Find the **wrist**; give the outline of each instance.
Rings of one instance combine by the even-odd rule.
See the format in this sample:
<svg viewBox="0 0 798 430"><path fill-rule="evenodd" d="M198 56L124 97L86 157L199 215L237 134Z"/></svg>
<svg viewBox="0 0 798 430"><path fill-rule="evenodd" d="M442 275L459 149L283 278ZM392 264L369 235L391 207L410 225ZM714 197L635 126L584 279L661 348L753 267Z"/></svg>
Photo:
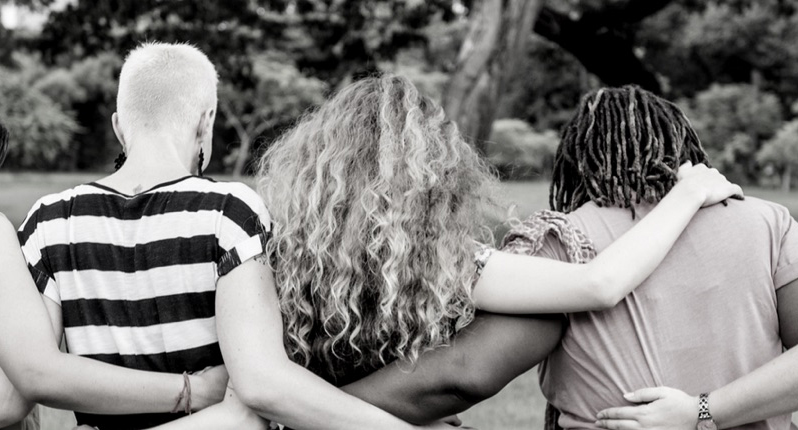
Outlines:
<svg viewBox="0 0 798 430"><path fill-rule="evenodd" d="M696 416L697 421L696 428L698 430L717 430L717 426L710 411L709 394L703 393L698 398L698 408Z"/></svg>
<svg viewBox="0 0 798 430"><path fill-rule="evenodd" d="M688 179L684 179L678 181L674 186L669 194L673 194L681 201L686 201L692 206L699 208L703 205L706 198L706 191L702 187L696 186Z"/></svg>
<svg viewBox="0 0 798 430"><path fill-rule="evenodd" d="M191 411L194 412L207 408L213 404L208 395L209 389L203 378L199 375L188 375L189 382L191 387ZM180 406L181 410L184 410L188 398L186 398L181 401Z"/></svg>

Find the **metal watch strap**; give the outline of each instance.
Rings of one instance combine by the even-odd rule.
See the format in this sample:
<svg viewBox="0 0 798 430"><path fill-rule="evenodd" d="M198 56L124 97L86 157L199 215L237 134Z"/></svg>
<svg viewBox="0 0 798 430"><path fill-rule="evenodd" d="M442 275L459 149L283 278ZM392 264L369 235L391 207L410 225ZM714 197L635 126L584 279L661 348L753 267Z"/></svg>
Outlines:
<svg viewBox="0 0 798 430"><path fill-rule="evenodd" d="M703 393L699 395L699 408L698 419L699 421L704 420L712 420L712 415L710 414L709 407L708 393Z"/></svg>

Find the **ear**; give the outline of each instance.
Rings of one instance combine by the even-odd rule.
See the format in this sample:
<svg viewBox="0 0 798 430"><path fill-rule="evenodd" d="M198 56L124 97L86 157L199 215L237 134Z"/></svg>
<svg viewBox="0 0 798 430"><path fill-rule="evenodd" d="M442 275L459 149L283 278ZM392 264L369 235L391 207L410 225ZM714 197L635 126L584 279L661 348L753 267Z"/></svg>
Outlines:
<svg viewBox="0 0 798 430"><path fill-rule="evenodd" d="M197 155L202 150L204 150L204 162L202 168L203 170L208 167L212 154L212 142L213 126L215 118L216 109L214 107L203 112L196 130L195 142Z"/></svg>
<svg viewBox="0 0 798 430"><path fill-rule="evenodd" d="M119 123L119 119L118 115L115 111L112 116L112 127L115 134L118 140L122 147L124 152L127 152L127 146L123 132Z"/></svg>
<svg viewBox="0 0 798 430"><path fill-rule="evenodd" d="M213 107L203 112L200 119L196 132L196 137L200 144L201 145L204 139L209 139L212 135L216 111Z"/></svg>

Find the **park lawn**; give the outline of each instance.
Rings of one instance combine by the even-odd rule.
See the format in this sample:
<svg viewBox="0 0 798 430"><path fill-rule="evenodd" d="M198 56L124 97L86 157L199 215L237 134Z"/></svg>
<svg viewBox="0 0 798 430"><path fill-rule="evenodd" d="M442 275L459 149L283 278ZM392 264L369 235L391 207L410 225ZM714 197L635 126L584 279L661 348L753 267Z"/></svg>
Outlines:
<svg viewBox="0 0 798 430"><path fill-rule="evenodd" d="M461 417L466 424L483 430L490 429L513 430L542 428L545 402L537 383L537 376L534 370L514 380L498 395L462 414ZM4 213L15 225L19 225L34 202L43 195L55 192L101 177L95 174L71 174L1 173L0 178L0 212ZM537 210L548 208L548 185L543 182L503 182L500 187L499 200L512 206L508 214L522 219ZM798 193L784 193L777 191L751 187L746 187L746 194L778 202L787 207L794 216L798 213ZM43 412L43 430L56 430L69 429L74 422L71 413L49 409ZM252 179L243 180L252 186ZM503 229L499 227L495 230L499 232Z"/></svg>

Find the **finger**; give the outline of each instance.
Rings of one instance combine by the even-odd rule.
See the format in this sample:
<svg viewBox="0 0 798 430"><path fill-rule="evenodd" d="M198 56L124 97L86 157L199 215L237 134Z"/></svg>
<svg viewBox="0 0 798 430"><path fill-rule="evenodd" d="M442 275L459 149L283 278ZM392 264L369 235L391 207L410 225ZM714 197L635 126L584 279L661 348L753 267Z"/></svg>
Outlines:
<svg viewBox="0 0 798 430"><path fill-rule="evenodd" d="M622 396L628 401L636 403L645 403L652 402L659 399L663 397L667 394L667 388L663 387L651 387L647 388L639 389L631 393L626 393Z"/></svg>
<svg viewBox="0 0 798 430"><path fill-rule="evenodd" d="M683 179L687 170L692 167L692 162L688 160L689 161L687 161L681 165L677 171L677 179L679 180Z"/></svg>
<svg viewBox="0 0 798 430"><path fill-rule="evenodd" d="M641 413L639 406L628 406L624 407L618 407L605 409L601 411L597 414L597 419L602 420L602 419L625 420L637 420Z"/></svg>
<svg viewBox="0 0 798 430"><path fill-rule="evenodd" d="M444 422L451 425L458 426L462 426L462 422L457 415L452 415L441 420Z"/></svg>
<svg viewBox="0 0 798 430"><path fill-rule="evenodd" d="M730 197L740 200L744 200L744 193L742 187L736 184L733 184L733 195Z"/></svg>
<svg viewBox="0 0 798 430"><path fill-rule="evenodd" d="M642 429L640 425L637 421L631 420L599 420L595 422L598 427L611 430L637 430Z"/></svg>

